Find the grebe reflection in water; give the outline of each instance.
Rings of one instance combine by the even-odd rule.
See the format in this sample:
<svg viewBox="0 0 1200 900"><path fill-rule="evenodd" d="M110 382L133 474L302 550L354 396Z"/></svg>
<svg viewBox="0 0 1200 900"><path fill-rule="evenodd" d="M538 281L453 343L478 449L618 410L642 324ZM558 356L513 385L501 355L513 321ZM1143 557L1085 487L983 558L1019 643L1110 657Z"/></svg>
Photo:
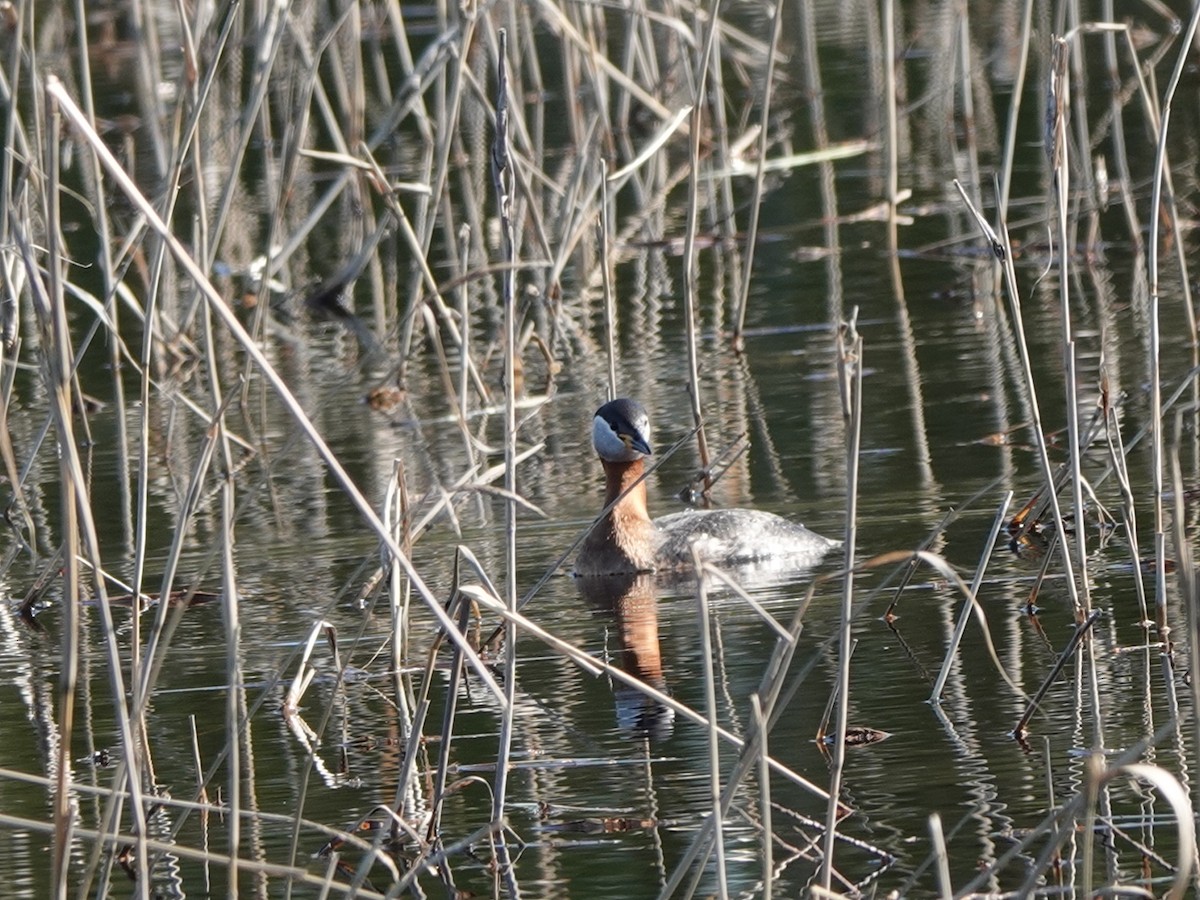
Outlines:
<svg viewBox="0 0 1200 900"><path fill-rule="evenodd" d="M769 561L782 562L795 569L809 568L842 542L823 537L796 523L767 512L745 509L691 510L650 520L646 503L643 459L651 453L649 419L642 404L624 397L599 407L593 419L592 442L606 473L605 507L624 493L623 497L587 535L576 558L575 573L582 576L623 574L681 569L691 565L693 544L702 561L731 566Z"/></svg>
<svg viewBox="0 0 1200 900"><path fill-rule="evenodd" d="M584 599L600 613L611 619L619 645L615 660L622 670L638 680L664 694L669 693L664 675L658 628L657 605L653 576L628 574L614 577L580 577L575 579L576 587ZM614 678L613 686L618 728L630 737L645 737L656 742L667 739L673 732L675 715L673 709L646 692Z"/></svg>

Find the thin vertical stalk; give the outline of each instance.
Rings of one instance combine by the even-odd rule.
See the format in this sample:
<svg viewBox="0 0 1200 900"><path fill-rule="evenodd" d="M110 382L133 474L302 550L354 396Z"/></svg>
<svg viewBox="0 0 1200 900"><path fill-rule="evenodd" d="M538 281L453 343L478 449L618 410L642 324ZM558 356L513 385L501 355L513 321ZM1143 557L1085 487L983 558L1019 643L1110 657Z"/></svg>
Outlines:
<svg viewBox="0 0 1200 900"><path fill-rule="evenodd" d="M964 121L970 126L963 129L966 146L965 156L967 173L977 203L981 205L981 193L978 146L976 138L974 99L973 89L971 45L969 21L970 4L963 2L956 5L958 25L958 50L959 76L958 85Z"/></svg>
<svg viewBox="0 0 1200 900"><path fill-rule="evenodd" d="M506 569L505 599L507 610L517 611L516 528L517 524L516 443L515 361L517 352L515 318L516 242L512 203L516 179L510 152L508 78L507 31L501 27L498 32L497 71L497 94L495 113L495 135L492 147L492 167L506 263L502 277L505 412L504 431L506 509ZM505 646L505 704L501 725L493 794L492 822L498 826L504 821L513 727L513 706L515 694L517 627L510 621ZM509 888L511 896L519 896L503 828L499 828L497 844L499 873Z"/></svg>
<svg viewBox="0 0 1200 900"><path fill-rule="evenodd" d="M204 327L205 351L213 412L213 426L217 443L222 453L221 519L222 579L222 611L225 634L226 745L227 803L229 808L228 829L229 864L226 892L227 897L236 898L239 892L239 860L241 844L241 815L243 786L242 731L241 727L243 689L240 660L240 620L233 552L235 509L234 480L235 467L224 423L225 408L212 317L208 307L204 307Z"/></svg>
<svg viewBox="0 0 1200 900"><path fill-rule="evenodd" d="M887 186L889 269L892 277L894 294L898 299L904 296L898 250L899 158L899 131L897 107L897 88L896 69L897 63L895 33L895 0L884 0L883 11L884 70L887 160Z"/></svg>
<svg viewBox="0 0 1200 900"><path fill-rule="evenodd" d="M998 216L1003 220L1007 218L1012 175L1015 162L1016 143L1019 130L1017 125L1028 63L1029 49L1031 45L1032 19L1034 0L1025 0L1023 10L1020 43L1020 57L1015 68L1016 78L1012 87L1008 120L1005 130L1005 144L1002 157Z"/></svg>
<svg viewBox="0 0 1200 900"><path fill-rule="evenodd" d="M695 245L700 191L700 150L704 121L704 98L706 90L708 67L716 31L719 27L718 17L721 0L714 0L709 19L709 27L698 71L690 122L689 146L690 158L688 200L683 255L684 278L685 336L687 348L689 397L696 433L700 468L705 472L704 489L706 494L711 485L709 472L710 461L700 395L696 308L698 287Z"/></svg>
<svg viewBox="0 0 1200 900"><path fill-rule="evenodd" d="M1166 600L1166 540L1163 501L1164 463L1160 358L1161 336L1159 320L1159 264L1158 260L1160 235L1158 226L1163 199L1167 139L1174 95L1193 44L1200 21L1200 3L1194 9L1164 96L1159 120L1152 186L1151 208L1148 221L1154 224L1149 241L1148 268L1150 324L1149 374L1153 497L1156 574L1156 602L1161 622L1165 616Z"/></svg>
<svg viewBox="0 0 1200 900"><path fill-rule="evenodd" d="M709 783L711 807L712 837L716 858L717 896L723 900L727 900L728 894L724 840L720 753L720 740L717 731L717 715L716 690L711 627L706 586L707 581L697 549L693 544L692 558L696 574L696 597L705 694L708 744Z"/></svg>
<svg viewBox="0 0 1200 900"><path fill-rule="evenodd" d="M762 857L762 900L773 900L773 859L774 835L773 831L768 739L769 735L767 718L764 713L759 693L755 692L750 694L753 731L759 736L757 777L759 790L759 802L761 813Z"/></svg>
<svg viewBox="0 0 1200 900"><path fill-rule="evenodd" d="M66 898L75 818L72 797L72 752L76 690L79 676L80 622L80 563L76 484L71 472L71 458L76 452L72 426L69 342L63 302L62 266L58 209L60 116L57 104L47 95L44 141L46 183L46 220L48 255L45 294L35 289L42 334L45 377L54 402L52 407L59 443L64 584L63 613L58 690L58 732L55 758L51 763L56 773L53 806L55 824L51 884L55 898ZM29 272L31 283L38 287L39 274L35 269Z"/></svg>
<svg viewBox="0 0 1200 900"><path fill-rule="evenodd" d="M1078 398L1075 374L1075 349L1069 292L1071 249L1068 209L1070 201L1070 176L1067 110L1070 90L1068 44L1064 38L1055 42L1051 69L1052 139L1050 148L1052 174L1055 191L1056 230L1060 309L1062 332L1065 402L1073 509L1076 524L1074 545L1078 570L1078 586L1076 612L1077 623L1090 612L1090 593L1087 576L1086 537L1080 457L1081 453L1078 414ZM1071 552L1071 544L1063 542L1064 557Z"/></svg>
<svg viewBox="0 0 1200 900"><path fill-rule="evenodd" d="M837 833L840 788L845 758L845 737L847 725L850 689L850 662L853 650L852 622L853 616L853 578L851 574L855 555L857 511L857 492L862 419L862 402L863 342L852 320L839 328L837 344L839 382L842 392L842 410L846 433L846 523L844 537L845 567L840 616L838 692L836 730L833 748L825 837L819 879L822 888L830 888Z"/></svg>
<svg viewBox="0 0 1200 900"><path fill-rule="evenodd" d="M600 159L600 219L598 225L600 266L604 296L604 314L606 353L608 365L608 379L607 400L612 401L617 395L616 352L616 315L611 276L611 265L609 255L609 209L607 161Z"/></svg>
<svg viewBox="0 0 1200 900"><path fill-rule="evenodd" d="M769 140L771 104L773 96L775 66L781 33L784 3L780 0L774 3L771 34L768 46L757 148L754 186L751 199L743 269L732 337L733 349L739 353L744 351L744 326L750 291L765 178L765 166Z"/></svg>

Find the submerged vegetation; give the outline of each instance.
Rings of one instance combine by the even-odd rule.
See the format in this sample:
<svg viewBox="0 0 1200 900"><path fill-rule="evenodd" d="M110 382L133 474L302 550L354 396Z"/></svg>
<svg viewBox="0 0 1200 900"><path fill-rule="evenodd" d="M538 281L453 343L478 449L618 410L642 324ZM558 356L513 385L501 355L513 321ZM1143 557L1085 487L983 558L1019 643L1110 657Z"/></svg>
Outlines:
<svg viewBox="0 0 1200 900"><path fill-rule="evenodd" d="M1200 476L1200 359L1188 261L1197 196L1196 11L1112 2L603 4L570 0L414 5L389 0L0 2L4 153L0 163L0 454L5 515L0 616L0 876L23 896L776 895L1185 893L1196 890L1197 661L1193 491ZM839 560L807 573L699 568L682 579L563 577L602 496L585 426L604 396L637 396L688 433L656 463L680 450L695 465L681 494L699 503L750 479L749 437L762 446L770 479L787 483L753 371L759 338L817 332L812 390L789 370L787 413L817 424L806 448L825 494L820 532L846 539ZM917 808L890 809L853 770L854 757L897 745L883 711L909 702L957 761L949 777L904 745ZM990 390L939 436L918 309L943 300L915 282L932 271L968 324L943 346L962 382L986 368ZM874 428L890 415L903 424L908 479L885 478L924 537L859 493L893 441ZM971 446L999 460L997 473L934 490L945 447ZM900 693L897 656L875 657L878 635L912 659L929 706ZM686 681L660 641L660 619L695 633ZM981 804L961 810L934 790L966 772ZM780 288L771 267L812 264L818 286ZM607 691L618 722L603 730L583 709ZM1040 605L1054 602L1074 629L1042 629ZM580 617L604 631L603 648L580 637ZM995 715L1006 733L984 735L973 718ZM720 623L732 604L745 613L735 633ZM1048 710L1071 720L1053 741Z"/></svg>

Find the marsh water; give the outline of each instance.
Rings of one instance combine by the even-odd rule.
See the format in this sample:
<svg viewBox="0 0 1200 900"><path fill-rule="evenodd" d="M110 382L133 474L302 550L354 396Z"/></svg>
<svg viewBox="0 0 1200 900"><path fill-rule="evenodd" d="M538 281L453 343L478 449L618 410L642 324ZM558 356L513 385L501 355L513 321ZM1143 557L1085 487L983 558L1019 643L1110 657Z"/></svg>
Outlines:
<svg viewBox="0 0 1200 900"><path fill-rule="evenodd" d="M876 5L821 4L785 19L773 106L771 157L860 141L844 158L767 173L740 354L731 341L754 179L729 178L736 228L701 210L697 254L699 391L711 450L733 450L709 502L770 510L840 539L847 522L847 433L837 372L836 330L851 319L864 344L855 560L927 546L967 579L988 559L978 598L1001 667L1027 695L1037 688L1072 635L1077 617L1057 565L1026 610L1043 558L987 536L1007 491L1011 515L1044 486L1006 305L994 263L950 181L979 164L987 208L1014 85L1021 3L974 4L961 21L948 4L900 3L899 52L908 76L903 132L898 294L881 204L886 175ZM218 327L211 352L233 398L226 426L240 440L232 472L219 459L194 502L187 491L206 447L209 370L188 351L156 370L151 412L143 421L135 367L119 366L89 306L70 306L82 390L95 399L79 442L106 570L127 583L135 577L139 439L148 422L145 591L156 590L174 541L183 545L174 587L198 586L218 596L169 611L173 626L147 713L148 789L181 801L204 796L216 804L229 789L230 706L246 718L237 731L242 810L237 886L245 896L283 896L292 866L320 878L333 866L322 827L350 830L379 806L396 806L412 697L398 698L380 545L273 393ZM1027 703L997 672L982 628L968 626L939 708L927 702L964 600L942 575L923 567L904 583L890 565L855 576L849 724L886 733L886 740L847 749L835 889L932 894L930 815L940 816L952 884L965 885L1084 784L1092 750L1111 755L1155 736L1184 682L1143 626L1125 531L1097 527L1096 508L1120 506L1102 439L1082 459L1097 488L1085 524L1090 601L1103 615L1047 693L1022 742L1012 732ZM411 546L412 564L441 603L450 599L458 547L467 547L498 586L505 582L505 494L477 475L504 460L499 314L491 286L470 295L472 348L493 402L471 395L464 424L447 396L461 375L456 350L442 371L432 342L419 334L398 382L403 313L417 284L408 247L392 232L374 250L385 261L341 296L354 318L322 315L303 298L360 251L368 234L357 202L337 202L277 274L284 281L268 306L248 274L279 233L268 199L276 173L241 170L233 223L210 271L364 495L382 510L398 465L412 522L449 498ZM604 479L587 437L607 388L603 292L576 256L555 280L518 272L525 319L540 338L522 346L519 448L536 448L518 467L517 594L553 573L522 610L539 629L705 713L710 663L717 722L737 738L752 730L751 702L779 636L764 614L787 626L815 580L846 564L836 553L814 572L735 572L752 600L712 585L705 641L694 579L654 579L598 592L570 578L567 551L600 510ZM606 674L590 671L538 636L518 631L508 817L515 880L523 897L655 897L665 890L713 808L709 731ZM16 613L61 538L61 482L41 375L18 369L7 415L33 527L6 536L0 642L0 896L43 897L49 889L52 836L9 820L52 821L58 718L63 587L52 576L32 629ZM647 405L660 464L648 484L654 514L682 510L701 466L690 410L682 250L688 197L685 183L657 197L618 193L612 226L617 390ZM1104 383L1128 445L1147 423L1149 307L1136 239L1114 188L1072 253L1071 311L1081 419L1090 421ZM1044 72L1058 5L1035 3L1034 59L1020 123L1011 220L1027 337L1052 464L1066 459L1063 324L1043 147ZM438 624L413 596L399 692L429 691L414 791L402 805L423 821L452 683L456 702L439 834L447 847L487 825L502 717L497 696L471 671L457 679L448 647L425 672ZM800 896L817 876L826 802L788 777L771 778L769 797L753 777L738 787L723 825L723 881L730 896ZM825 788L832 761L818 733L836 678L843 579L818 581L791 664L798 684L770 733L769 753L791 772ZM98 829L120 746L102 616L84 603L71 760L79 827ZM1176 836L1167 805L1143 783L1112 781L1095 878L1110 883L1170 877ZM167 804L146 814L150 835L189 852L152 851L151 892L164 897L228 896L228 868L201 854L229 852L229 821ZM522 98L521 115L542 121L550 171L570 171L582 154L556 113L566 105L549 25L531 24L552 91ZM1163 393L1185 382L1194 354L1174 245L1168 244L1159 301ZM1180 207L1196 203L1196 82L1182 84L1171 140ZM108 67L92 64L103 117L140 115L137 88L116 47ZM74 837L70 882L114 898L138 893L120 866L93 868L91 839ZM499 891L484 839L449 858L451 881L463 897ZM1191 788L1196 758L1190 727L1178 726L1141 753ZM1154 142L1129 125L1132 199L1146 224ZM64 229L72 256L89 265L98 239L83 200L66 200ZM115 639L126 667L156 614L113 606ZM109 141L152 194L153 152L136 126ZM1012 892L1039 868L1040 845L1024 850L981 888ZM311 633L324 622L298 716L284 715L284 699ZM760 110L752 81L729 89L730 134L740 137ZM305 168L292 204L307 205L336 177L332 161ZM239 630L231 640L221 564L229 528ZM1135 495L1148 493L1152 460L1145 440L1127 454ZM439 33L435 13L411 6L406 23L419 50ZM418 155L419 131L405 124L393 150L398 181ZM1186 613L1168 579L1177 668L1186 668ZM458 148L480 176L484 221L493 214L480 143ZM719 892L716 858L685 873L705 896ZM1194 434L1179 451L1185 489L1199 476ZM749 32L770 34L763 10L742 9L736 21ZM232 526L222 520L221 484L228 473L236 497ZM269 159L284 118L277 136L254 133L249 159ZM360 39L399 72L393 48L372 38L368 22ZM68 40L37 64L70 67L75 48ZM954 70L966 59L971 70L969 120ZM1069 863L1044 880L1078 889L1081 872ZM485 607L467 628L486 637L501 621ZM64 179L86 192L82 143ZM20 321L30 362L39 339L31 312ZM136 358L142 330L124 309L121 324ZM763 820L773 831L771 879L764 879ZM1168 39L1165 25L1149 22L1142 51ZM738 751L725 740L715 766L726 775ZM819 95L804 60L810 41L820 65ZM437 897L451 890L425 875L416 888ZM71 276L101 296L104 286L85 270ZM176 6L153 11L169 36ZM318 896L317 887L291 880L292 896ZM168 80L183 64L168 51L162 62ZM113 200L113 216L129 223L134 211ZM530 269L546 264L530 240ZM1085 157L1109 152L1100 136Z"/></svg>

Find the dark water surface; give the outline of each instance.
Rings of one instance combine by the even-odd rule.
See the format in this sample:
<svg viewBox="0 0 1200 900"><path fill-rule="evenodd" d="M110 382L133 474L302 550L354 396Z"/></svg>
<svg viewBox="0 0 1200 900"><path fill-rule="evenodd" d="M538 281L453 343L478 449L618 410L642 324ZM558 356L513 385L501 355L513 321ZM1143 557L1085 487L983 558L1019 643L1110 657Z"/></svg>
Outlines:
<svg viewBox="0 0 1200 900"><path fill-rule="evenodd" d="M900 236L903 301L894 295L885 223L864 213L883 199L885 163L876 58L877 11L855 4L816 4L818 42L830 141L871 141L870 151L823 167L796 168L767 180L741 356L728 339L742 245L700 247L700 386L710 445L723 450L744 433L750 444L712 491L715 505L766 508L840 538L846 523L846 438L836 374L835 328L854 314L864 345L856 558L929 545L969 582L1006 491L1018 509L1043 486L1007 312L993 297L994 270L949 181L965 176L967 128L949 66L959 51L950 12L910 2L899 27L908 79L900 185L913 190ZM227 426L260 454L238 454L233 552L240 628L232 654L220 599L179 612L145 721L153 771L144 789L197 800L197 751L211 802L227 800L231 671L248 717L237 738L242 796L241 857L263 863L237 879L245 896L283 896L288 864L324 875L326 828L349 829L379 806L395 806L408 718L423 687L431 701L407 812L425 830L453 665L447 648L424 676L437 623L414 595L401 701L390 671L392 621L385 593L368 590L380 547L268 387L253 373ZM856 577L849 724L890 733L885 742L848 749L834 888L929 895L937 888L928 817L941 816L952 884L962 887L1083 785L1091 749L1114 753L1148 739L1171 718L1172 691L1184 682L1146 642L1123 528L1100 541L1090 507L1087 534L1094 642L1069 662L1032 720L1025 746L1011 736L1026 703L997 674L980 627L969 626L939 709L927 702L963 599L934 571L922 567L902 593L895 622L881 620L900 583L889 566ZM653 897L661 894L713 808L709 732L608 677L587 671L533 635L519 636L508 810L517 883L524 897ZM362 347L352 329L307 313L295 295L271 316L260 343L366 497L381 510L397 460L417 518L471 469L502 464L503 414L474 412L467 427L484 451L469 457L428 340L419 336L400 405L382 412L363 400L373 387L395 383L397 316L412 289L408 250L389 235L380 294L365 275L344 298L369 330L385 325L378 352ZM776 633L744 599L725 589L709 596L711 651L706 661L694 583L638 583L616 598L575 583L562 569L523 610L545 632L638 677L703 715L710 659L719 725L743 739ZM518 491L546 517L523 510L518 521L517 592L527 592L599 511L603 477L588 443L592 412L606 398L603 305L580 260L571 260L558 297L536 302L556 370L531 343L524 352L522 447L543 446L519 467ZM38 562L7 542L0 626L0 810L10 818L53 822L52 791L31 778L56 778L62 589L52 581L36 632L18 622L17 608L61 538L59 473L51 441L34 446L46 421L47 391L36 372L19 371L8 422L38 533ZM647 405L659 452L685 440L649 480L654 514L681 510L680 493L700 465L689 412L681 255L687 189L679 189L614 247L619 389ZM1102 364L1127 443L1148 421L1148 301L1118 197L1100 216L1100 253L1075 256L1071 301L1083 423L1094 413ZM1011 217L1026 328L1052 464L1067 458L1059 278L1046 249L1048 210L1040 131L1043 84L1028 88ZM102 337L83 358L81 389L107 404L88 418L93 441L82 449L105 567L125 582L134 578L139 379L125 368L123 410ZM1023 612L1042 560L1015 556L1000 539L978 596L1002 667L1027 694L1036 690L1071 635L1076 620L1057 562L1037 598L1038 617ZM206 437L188 402L211 408L203 362L156 374L148 470L147 591L157 589ZM806 674L770 734L769 751L784 767L825 789L830 755L815 739L836 678L842 580L820 582L806 612L791 671ZM97 829L105 804L86 788L111 786L120 748L101 615L83 606L72 776L79 826ZM473 674L458 682L442 840L453 845L488 822L501 716L496 696ZM468 547L498 586L505 584L505 499L493 490L461 492L413 546L412 563L442 603L450 596L456 545ZM1096 843L1095 884L1167 877L1176 846L1169 805L1144 784L1115 779L1105 802L1123 836ZM986 192L999 155L1020 4L971 4L975 122ZM826 802L778 773L770 781L775 896L800 896L818 872ZM762 894L764 794L754 776L739 785L723 827L725 886L732 897ZM174 583L222 591L222 463L207 477ZM811 97L804 87L802 22L786 21L773 157L815 146ZM0 828L0 896L47 896L52 836L8 823ZM337 205L285 273L295 289L327 277L355 250L353 210ZM1193 365L1173 247L1163 253L1161 375L1169 394ZM169 852L152 854L156 896L221 897L230 892L227 866ZM228 819L165 806L147 813L151 836L194 851L229 852ZM742 573L751 598L786 627L816 575L838 571L833 557L814 574ZM264 184L246 171L240 223L215 264L237 270L265 251L269 227L252 194ZM336 631L344 682L322 637L299 713L317 742L282 707L309 633L324 620ZM500 401L498 308L473 294L473 352ZM1196 752L1189 729L1171 731L1142 756L1190 786ZM457 888L484 896L495 889L486 839L450 859ZM1181 207L1194 207L1195 114L1181 112L1173 142ZM1138 216L1148 218L1151 147L1139 125L1130 129ZM1013 892L1034 868L1040 842L982 887ZM1127 459L1138 502L1148 497L1152 459L1144 442ZM227 392L245 362L221 332L214 347ZM127 684L135 629L129 609L112 610ZM617 235L644 210L629 190L617 197ZM1186 613L1172 592L1178 667L1186 668ZM94 841L76 836L71 884L90 867ZM77 211L67 239L83 258L92 222ZM1102 439L1084 457L1085 475L1098 479L1109 461ZM1194 434L1181 452L1184 486L1196 483ZM701 895L717 893L716 859L698 869ZM111 874L107 897L137 893L118 866ZM751 201L750 178L731 181L739 217ZM757 115L754 103L731 89L731 116ZM738 755L727 741L718 750L722 786ZM134 106L115 79L107 115ZM73 306L73 335L80 341L95 317ZM1115 514L1121 501L1111 478L1095 490ZM548 143L569 156L571 140L551 121ZM1078 867L1046 876L1082 891ZM760 12L748 11L740 25L767 34ZM427 11L414 9L412 28L437 30ZM1150 511L1139 506L1143 549L1150 545ZM317 196L325 175L313 168L304 189ZM501 620L486 609L478 626L485 637ZM1195 109L1195 84L1185 82L1182 108ZM135 356L142 333L125 321ZM362 853L346 849L350 878ZM424 876L430 897L447 890ZM545 99L552 119L563 98ZM718 227L703 211L701 233Z"/></svg>

